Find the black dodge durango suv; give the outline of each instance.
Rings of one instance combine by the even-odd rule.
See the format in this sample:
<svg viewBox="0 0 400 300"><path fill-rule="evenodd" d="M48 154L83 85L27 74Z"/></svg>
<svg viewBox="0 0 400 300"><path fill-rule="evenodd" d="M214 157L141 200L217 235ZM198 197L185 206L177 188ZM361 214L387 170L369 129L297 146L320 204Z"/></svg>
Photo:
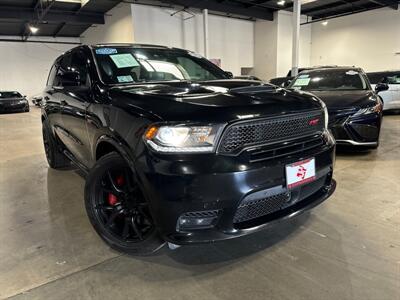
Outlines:
<svg viewBox="0 0 400 300"><path fill-rule="evenodd" d="M130 253L148 253L156 250L166 241L176 245L217 241L249 234L277 221L293 217L317 205L329 197L335 189L335 182L332 177L336 143L327 128L328 117L325 105L313 95L299 91L290 91L257 81L237 80L201 56L187 50L150 45L107 44L103 45L77 47L59 57L51 68L42 106L43 138L48 164L53 168L65 168L71 161L87 173L85 189L85 204L88 216L97 233L113 248Z"/></svg>

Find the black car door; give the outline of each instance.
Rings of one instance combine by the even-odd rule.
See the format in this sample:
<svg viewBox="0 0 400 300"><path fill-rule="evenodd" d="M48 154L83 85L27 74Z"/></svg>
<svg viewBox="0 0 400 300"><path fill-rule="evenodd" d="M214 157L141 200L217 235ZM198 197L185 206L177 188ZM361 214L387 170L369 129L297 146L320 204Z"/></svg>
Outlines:
<svg viewBox="0 0 400 300"><path fill-rule="evenodd" d="M90 78L88 70L87 59L82 51L78 49L73 51L71 54L71 62L68 68L67 72L74 74L76 74L75 81L68 82L64 84L62 92L60 95L60 101L62 108L62 120L64 132L63 142L71 154L81 163L87 166L91 158L91 153L89 145L86 123L86 112L87 108L90 104Z"/></svg>
<svg viewBox="0 0 400 300"><path fill-rule="evenodd" d="M59 136L59 131L58 129L62 127L61 112L60 97L59 97L61 89L59 81L57 75L59 68L58 61L52 67L50 71L45 89L43 95L44 106L48 121L56 135Z"/></svg>

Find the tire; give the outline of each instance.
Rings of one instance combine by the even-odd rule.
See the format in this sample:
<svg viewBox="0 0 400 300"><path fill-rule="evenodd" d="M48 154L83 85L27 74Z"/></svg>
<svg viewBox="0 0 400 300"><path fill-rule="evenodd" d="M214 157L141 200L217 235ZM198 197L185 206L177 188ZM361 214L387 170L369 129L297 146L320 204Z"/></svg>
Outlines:
<svg viewBox="0 0 400 300"><path fill-rule="evenodd" d="M60 150L57 144L57 142L52 132L51 131L47 121L46 120L42 122L42 131L44 147L45 152L46 156L49 166L53 169L61 169L69 166L71 162Z"/></svg>
<svg viewBox="0 0 400 300"><path fill-rule="evenodd" d="M159 236L153 221L150 211L148 203L139 187L135 182L132 171L129 167L124 159L115 151L105 155L99 159L91 170L86 178L85 191L85 205L88 217L92 225L100 237L112 248L121 252L133 255L144 255L153 253L162 247L165 243Z"/></svg>

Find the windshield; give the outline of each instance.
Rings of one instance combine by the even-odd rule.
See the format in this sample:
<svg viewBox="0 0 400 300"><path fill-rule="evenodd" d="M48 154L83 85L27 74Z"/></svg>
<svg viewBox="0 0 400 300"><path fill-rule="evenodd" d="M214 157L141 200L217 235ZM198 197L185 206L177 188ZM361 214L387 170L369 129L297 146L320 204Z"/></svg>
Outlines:
<svg viewBox="0 0 400 300"><path fill-rule="evenodd" d="M288 87L298 90L313 91L321 91L344 90L364 90L368 89L368 85L363 74L355 70L349 70L342 69L338 70L318 70L302 73L297 76Z"/></svg>
<svg viewBox="0 0 400 300"><path fill-rule="evenodd" d="M108 47L103 47L99 48L95 48L94 51L101 77L104 83L109 84L139 83L148 82L179 80L204 81L222 79L229 79L228 75L211 62L193 53L180 50L168 49L121 47L112 48Z"/></svg>
<svg viewBox="0 0 400 300"><path fill-rule="evenodd" d="M0 92L0 101L1 99L12 98L22 98L22 95L20 93L16 92Z"/></svg>

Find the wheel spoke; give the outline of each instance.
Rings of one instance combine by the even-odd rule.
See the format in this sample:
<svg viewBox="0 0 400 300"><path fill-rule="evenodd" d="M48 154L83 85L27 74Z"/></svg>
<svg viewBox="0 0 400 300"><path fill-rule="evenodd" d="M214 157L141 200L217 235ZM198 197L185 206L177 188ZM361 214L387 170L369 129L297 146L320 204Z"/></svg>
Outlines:
<svg viewBox="0 0 400 300"><path fill-rule="evenodd" d="M122 234L122 238L126 241L129 236L130 221L129 217L126 217L125 219L124 226Z"/></svg>
<svg viewBox="0 0 400 300"><path fill-rule="evenodd" d="M110 171L107 171L107 175L111 184L112 190L114 191L112 192L118 194L122 194L125 192L119 188L117 186L114 181L114 179L113 179L111 174Z"/></svg>
<svg viewBox="0 0 400 300"><path fill-rule="evenodd" d="M115 210L110 216L105 225L107 227L111 227L114 223L114 219L115 221L116 217L122 213L122 210Z"/></svg>
<svg viewBox="0 0 400 300"><path fill-rule="evenodd" d="M146 224L151 224L151 219L149 215L144 211L143 207L140 207L139 205L138 209L141 214L141 215L143 219L143 221L145 221L148 223Z"/></svg>
<svg viewBox="0 0 400 300"><path fill-rule="evenodd" d="M96 206L95 209L104 210L113 210L116 209L112 206L107 205L103 204L100 204Z"/></svg>
<svg viewBox="0 0 400 300"><path fill-rule="evenodd" d="M134 230L136 234L140 240L143 240L142 234L138 227L137 226L135 222L136 217L132 217L131 219L131 223L132 227Z"/></svg>

